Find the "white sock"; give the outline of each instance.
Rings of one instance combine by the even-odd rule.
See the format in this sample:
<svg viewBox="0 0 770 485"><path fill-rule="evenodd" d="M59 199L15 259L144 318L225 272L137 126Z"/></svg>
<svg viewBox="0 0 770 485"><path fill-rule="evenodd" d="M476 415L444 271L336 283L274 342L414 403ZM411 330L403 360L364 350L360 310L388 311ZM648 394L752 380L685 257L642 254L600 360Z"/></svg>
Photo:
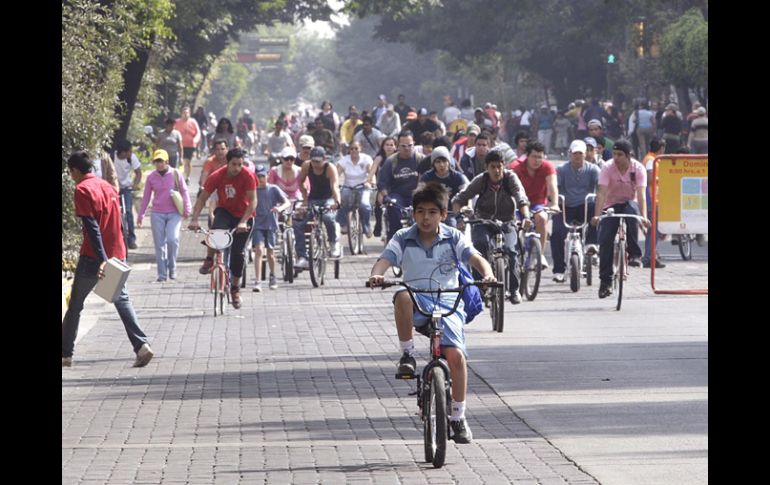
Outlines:
<svg viewBox="0 0 770 485"><path fill-rule="evenodd" d="M415 352L415 347L413 339L411 339L407 341L400 341L401 350L407 352L410 356L414 356Z"/></svg>
<svg viewBox="0 0 770 485"><path fill-rule="evenodd" d="M462 420L465 416L465 406L466 406L464 401L460 402L454 400L451 405L452 409L452 413L450 419L452 421L458 421Z"/></svg>

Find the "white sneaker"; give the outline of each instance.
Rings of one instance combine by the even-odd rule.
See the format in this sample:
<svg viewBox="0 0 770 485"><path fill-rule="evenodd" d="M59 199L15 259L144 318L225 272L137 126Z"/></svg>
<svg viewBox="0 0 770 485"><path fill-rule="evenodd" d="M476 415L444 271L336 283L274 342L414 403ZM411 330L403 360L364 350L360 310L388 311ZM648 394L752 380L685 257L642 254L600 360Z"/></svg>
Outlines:
<svg viewBox="0 0 770 485"><path fill-rule="evenodd" d="M270 274L269 277L269 283L268 285L270 289L277 289L277 282L275 274Z"/></svg>
<svg viewBox="0 0 770 485"><path fill-rule="evenodd" d="M330 252L330 257L333 258L339 258L341 255L341 246L338 240L336 243L334 243Z"/></svg>
<svg viewBox="0 0 770 485"><path fill-rule="evenodd" d="M549 268L549 265L545 255L541 255L541 266L544 270L545 269Z"/></svg>
<svg viewBox="0 0 770 485"><path fill-rule="evenodd" d="M309 263L306 257L299 257L296 263L296 267L299 268L304 269L308 269L309 267Z"/></svg>
<svg viewBox="0 0 770 485"><path fill-rule="evenodd" d="M150 361L154 355L154 353L148 344L144 343L139 350L136 355L136 359L132 367L143 367L147 365Z"/></svg>
<svg viewBox="0 0 770 485"><path fill-rule="evenodd" d="M72 357L62 357L62 367L71 367L72 365Z"/></svg>
<svg viewBox="0 0 770 485"><path fill-rule="evenodd" d="M260 283L259 281L255 283L253 288L253 292L260 292L262 291L261 282Z"/></svg>
<svg viewBox="0 0 770 485"><path fill-rule="evenodd" d="M553 280L553 281L558 283L562 283L565 281L565 277L563 273L554 273Z"/></svg>

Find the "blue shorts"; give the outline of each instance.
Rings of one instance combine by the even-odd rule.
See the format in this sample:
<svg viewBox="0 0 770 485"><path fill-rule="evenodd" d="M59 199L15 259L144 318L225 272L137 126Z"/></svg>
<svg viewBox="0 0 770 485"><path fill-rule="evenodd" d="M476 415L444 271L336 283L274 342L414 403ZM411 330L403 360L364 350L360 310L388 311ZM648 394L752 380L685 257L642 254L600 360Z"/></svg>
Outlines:
<svg viewBox="0 0 770 485"><path fill-rule="evenodd" d="M441 339L441 345L445 347L454 347L460 349L467 358L467 353L465 344L464 325L466 314L464 310L464 304L461 300L455 313L443 318L443 327ZM426 311L431 311L435 304L434 300L435 296L428 293L417 293L414 298L419 302L422 309ZM415 307L413 315L413 323L414 327L422 327L429 324L429 318L421 314ZM442 298L441 307L447 310L451 309L451 305L447 301ZM405 289L399 289L394 295L393 300L394 304L396 296L402 291L408 291ZM454 302L454 296L457 294L452 294L452 305Z"/></svg>
<svg viewBox="0 0 770 485"><path fill-rule="evenodd" d="M254 228L252 236L252 242L253 246L263 246L269 249L274 249L276 244L276 232L272 230L262 229L258 229Z"/></svg>

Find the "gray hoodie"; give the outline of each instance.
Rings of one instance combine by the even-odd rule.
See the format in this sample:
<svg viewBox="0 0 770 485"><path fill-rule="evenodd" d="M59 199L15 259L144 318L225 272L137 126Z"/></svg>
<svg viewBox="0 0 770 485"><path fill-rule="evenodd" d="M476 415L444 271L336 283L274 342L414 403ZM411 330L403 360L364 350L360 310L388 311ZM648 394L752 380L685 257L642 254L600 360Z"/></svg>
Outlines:
<svg viewBox="0 0 770 485"><path fill-rule="evenodd" d="M486 172L480 174L473 178L469 185L452 199L452 204L456 203L464 207L474 196L479 195L475 208L476 215L481 218L499 220L503 222L508 222L514 219L515 208L530 204L519 178L513 171L506 169L501 182L501 188L496 192L489 189L489 180Z"/></svg>

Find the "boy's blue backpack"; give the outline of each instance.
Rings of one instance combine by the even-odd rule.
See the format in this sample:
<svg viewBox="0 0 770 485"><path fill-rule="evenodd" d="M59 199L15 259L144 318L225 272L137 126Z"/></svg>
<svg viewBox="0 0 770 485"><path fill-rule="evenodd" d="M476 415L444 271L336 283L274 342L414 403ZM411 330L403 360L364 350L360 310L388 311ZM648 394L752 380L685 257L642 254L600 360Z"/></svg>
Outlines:
<svg viewBox="0 0 770 485"><path fill-rule="evenodd" d="M465 323L469 324L476 316L482 312L484 307L479 286L472 285L465 288L462 297L466 314L466 319ZM456 254L452 251L459 274L458 280L460 285L466 284L474 281L472 273L468 271L465 266L458 261Z"/></svg>

